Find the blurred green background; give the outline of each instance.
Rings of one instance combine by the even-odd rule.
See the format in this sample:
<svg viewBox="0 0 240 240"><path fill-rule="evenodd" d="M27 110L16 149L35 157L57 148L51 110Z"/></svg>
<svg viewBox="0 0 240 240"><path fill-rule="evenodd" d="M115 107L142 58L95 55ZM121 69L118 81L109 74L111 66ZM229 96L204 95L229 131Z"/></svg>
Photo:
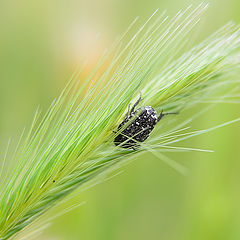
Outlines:
<svg viewBox="0 0 240 240"><path fill-rule="evenodd" d="M183 164L189 169L188 176L183 176L152 155L143 155L136 161L125 167L123 173L80 194L77 198L77 202L86 201L84 205L54 220L51 225L37 239L108 240L139 239L189 240L207 239L214 240L240 240L240 192L239 188L240 176L240 124L234 124L185 142L185 146L213 149L216 153L187 153L169 154L170 157ZM196 5L201 1L165 0L95 0L91 1L83 0L34 1L24 0L0 0L0 107L1 111L0 124L0 151L5 150L9 135L15 139L19 136L24 126L28 126L39 104L44 112L66 83L77 64L87 59L89 64L83 75L87 75L96 61L101 51L110 45L118 34L122 33L136 16L140 16L142 21L148 18L158 7L160 11L167 9L170 16L191 3ZM210 2L209 8L205 15L194 39L198 41L209 35L230 20L240 23L240 0L216 0ZM220 104L192 124L192 129L203 129L239 117L239 105Z"/></svg>

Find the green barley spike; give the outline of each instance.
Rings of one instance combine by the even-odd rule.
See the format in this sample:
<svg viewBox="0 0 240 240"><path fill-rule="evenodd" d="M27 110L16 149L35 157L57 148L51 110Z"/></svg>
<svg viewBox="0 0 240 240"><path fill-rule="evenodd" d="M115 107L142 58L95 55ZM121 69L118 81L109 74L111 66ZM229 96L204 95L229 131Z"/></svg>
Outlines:
<svg viewBox="0 0 240 240"><path fill-rule="evenodd" d="M80 87L78 83L78 70L73 76L59 97L55 99L44 116L37 112L28 133L23 135L11 161L15 167L5 172L3 164L0 179L0 239L13 239L31 223L53 206L58 204L76 189L105 173L119 167L142 152L148 150L169 148L173 151L178 149L170 144L215 129L189 133L182 133L181 128L186 125L191 119L182 124L177 125L168 132L161 135L150 136L137 150L122 149L113 145L113 141L116 136L117 127L123 120L130 102L135 102L141 92L143 99L140 105L144 106L149 105L159 112L163 110L167 112L178 112L181 116L184 110L214 96L218 100L224 100L223 92L233 94L238 83L234 76L240 67L240 27L233 23L227 24L207 39L183 54L184 44L189 39L188 35L198 22L207 5L201 3L196 9L190 7L177 13L174 17L170 18L165 13L161 14L155 12L148 20L133 36L129 36L130 29L104 54L94 70ZM101 76L97 70L109 63L106 71ZM89 87L92 81L96 82L94 86ZM129 28L134 29L134 24ZM180 167L176 165L172 164L176 168ZM160 127L160 122L156 127Z"/></svg>

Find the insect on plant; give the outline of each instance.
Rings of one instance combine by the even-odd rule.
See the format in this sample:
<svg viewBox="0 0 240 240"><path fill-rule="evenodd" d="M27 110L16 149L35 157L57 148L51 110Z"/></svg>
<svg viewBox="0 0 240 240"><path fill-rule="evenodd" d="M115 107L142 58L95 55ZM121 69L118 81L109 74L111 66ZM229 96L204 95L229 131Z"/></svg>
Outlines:
<svg viewBox="0 0 240 240"><path fill-rule="evenodd" d="M122 131L115 137L114 142L114 144L123 148L131 148L135 150L136 148L140 146L138 142L143 142L147 139L157 123L161 120L163 116L171 114L177 114L176 112L170 113L165 113L161 112L159 116L157 116L157 112L150 106L147 106L141 107L136 110L135 109L142 99L140 93L140 97L132 107L130 110L130 106L127 113L123 121L118 127L118 131ZM124 126L127 125L126 127Z"/></svg>
<svg viewBox="0 0 240 240"><path fill-rule="evenodd" d="M79 82L82 72L78 68L58 98L54 100L46 113L42 115L37 111L28 132L23 132L16 146L9 143L3 156L0 168L0 240L15 239L30 239L43 228L38 225L50 222L48 212L52 207L66 202L81 190L94 185L103 177L134 159L140 150L148 150L155 154L155 148L159 148L158 156L172 167L184 174L185 170L181 165L165 156L161 151L189 151L194 150L208 152L208 150L180 147L173 144L239 121L239 118L207 129L187 132L188 125L191 121L211 107L210 105L187 119L172 128L170 127L161 135L152 136L150 149L139 149L150 135L155 126L165 115L176 114L179 109L186 110L200 104L204 104L233 101L239 104L239 82L238 73L240 69L240 30L239 25L232 23L227 24L205 40L189 49L187 45L192 30L207 7L207 4L203 3L195 8L189 7L185 10L181 10L171 18L164 13L160 15L156 12L140 27L135 26L135 20L126 31L101 57L89 76ZM144 93L144 99L147 104L141 104L141 96L130 106L129 101L141 89ZM76 207L72 206L60 212L61 215ZM161 110L157 113L155 106L161 106ZM120 152L118 148L131 149ZM127 115L122 115L128 106ZM121 116L123 117L120 123L116 126ZM116 130L113 138L112 129ZM119 147L112 148L114 144Z"/></svg>

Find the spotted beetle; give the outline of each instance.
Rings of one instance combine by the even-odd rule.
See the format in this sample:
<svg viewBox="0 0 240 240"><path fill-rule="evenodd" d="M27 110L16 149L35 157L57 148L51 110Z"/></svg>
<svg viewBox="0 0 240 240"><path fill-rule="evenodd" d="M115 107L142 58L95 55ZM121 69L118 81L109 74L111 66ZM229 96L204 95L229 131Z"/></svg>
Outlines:
<svg viewBox="0 0 240 240"><path fill-rule="evenodd" d="M116 136L114 140L114 144L123 148L131 148L135 150L136 148L140 146L139 142L144 142L149 136L151 132L157 123L161 120L163 116L170 114L178 114L176 113L165 113L161 112L159 116L157 116L157 112L150 106L141 107L136 110L135 109L135 108L139 103L142 100L141 95L137 101L133 106L127 113L123 121L118 127L118 131L124 128L124 129L120 134ZM125 129L124 126L125 124L128 124Z"/></svg>

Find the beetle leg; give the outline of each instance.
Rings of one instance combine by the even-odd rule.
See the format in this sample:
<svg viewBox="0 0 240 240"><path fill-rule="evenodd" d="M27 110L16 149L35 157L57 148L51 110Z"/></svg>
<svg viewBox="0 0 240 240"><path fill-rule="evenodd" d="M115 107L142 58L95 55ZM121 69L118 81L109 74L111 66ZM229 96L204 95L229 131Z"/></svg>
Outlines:
<svg viewBox="0 0 240 240"><path fill-rule="evenodd" d="M131 103L129 103L128 108L128 110L125 116L125 120L130 114L130 109Z"/></svg>
<svg viewBox="0 0 240 240"><path fill-rule="evenodd" d="M163 117L166 115L174 114L178 114L178 112L177 112L163 113L163 110L162 110L158 118L158 123L162 118Z"/></svg>
<svg viewBox="0 0 240 240"><path fill-rule="evenodd" d="M133 113L135 109L135 108L139 103L142 99L141 96L141 91L140 94L139 98L136 102L131 109L129 114Z"/></svg>
<svg viewBox="0 0 240 240"><path fill-rule="evenodd" d="M162 110L158 118L158 123L160 121L165 114L163 112L163 110Z"/></svg>

